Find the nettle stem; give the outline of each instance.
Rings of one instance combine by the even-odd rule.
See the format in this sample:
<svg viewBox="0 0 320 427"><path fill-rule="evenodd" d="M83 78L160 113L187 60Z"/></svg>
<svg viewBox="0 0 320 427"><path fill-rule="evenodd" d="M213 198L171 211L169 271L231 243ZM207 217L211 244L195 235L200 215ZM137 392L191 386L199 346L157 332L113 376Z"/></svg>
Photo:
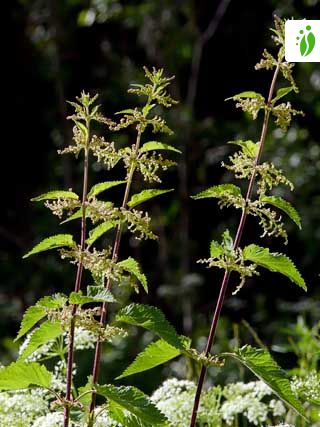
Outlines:
<svg viewBox="0 0 320 427"><path fill-rule="evenodd" d="M66 394L65 398L67 403L64 409L64 427L68 427L69 425L70 407L68 403L71 401L72 379L72 375L74 356L75 321L78 305L72 305L72 313L69 334L66 382ZM90 126L90 122L87 120L87 132L85 153L84 157L83 178L82 201L81 207L82 211L81 224L81 243L80 241L81 252L85 251L86 239L86 207L88 188L89 155L89 150ZM81 287L83 268L83 264L81 260L78 263L75 282L74 291L79 292Z"/></svg>
<svg viewBox="0 0 320 427"><path fill-rule="evenodd" d="M96 384L98 380L101 356L102 348L102 341L99 337L96 344L92 375L92 380L93 384ZM128 176L123 199L121 208L126 209L129 197L134 173L136 166L135 162L133 160ZM117 227L116 234L113 247L112 258L112 262L117 262L119 254L119 250L120 246L123 228L121 222ZM93 392L90 407L90 412L89 416L88 427L92 427L94 420L94 412L96 404L96 394L97 393ZM106 326L108 310L108 302L103 302L101 309L100 326L105 327ZM140 147L141 135L143 134L139 128L135 144L134 155L135 157L137 155ZM110 278L108 278L105 283L105 288L110 291L112 286Z"/></svg>
<svg viewBox="0 0 320 427"><path fill-rule="evenodd" d="M227 288L228 286L230 276L230 272L226 270L223 277L218 298L213 316L209 334L205 351L205 355L208 356L211 351L216 332L217 326L223 305ZM261 157L264 147L270 116L270 110L266 109L265 111L263 124L259 142L260 144L258 153L256 157L252 174L249 183L246 195L246 205L251 199L256 176L256 167L260 162ZM207 367L202 365L198 381L194 402L190 425L190 427L195 427L200 400L205 378ZM247 217L247 213L246 209L243 209L234 242L233 249L236 250L239 246ZM269 91L267 105L269 108L273 96L275 85L280 69L280 64L278 63L273 76Z"/></svg>

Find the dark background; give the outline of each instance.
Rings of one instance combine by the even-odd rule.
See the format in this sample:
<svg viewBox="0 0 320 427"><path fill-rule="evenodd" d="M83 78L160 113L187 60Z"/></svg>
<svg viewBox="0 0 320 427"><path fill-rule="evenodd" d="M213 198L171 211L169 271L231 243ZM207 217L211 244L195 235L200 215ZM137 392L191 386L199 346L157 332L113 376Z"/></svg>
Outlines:
<svg viewBox="0 0 320 427"><path fill-rule="evenodd" d="M214 200L192 202L189 196L211 185L231 180L219 165L233 150L226 142L236 138L258 140L262 117L253 122L224 99L243 90L253 90L266 94L270 83L271 72L253 70L265 46L272 48L269 29L274 12L283 17L320 19L320 2L316 0L295 1L251 0L244 1L164 0L131 1L103 0L82 1L78 0L11 0L4 15L7 25L2 60L4 97L2 101L1 192L0 254L1 270L0 290L1 302L0 330L2 359L7 362L14 357L16 348L11 339L16 333L24 309L46 293L72 290L74 269L51 252L25 261L20 258L32 245L49 235L62 231L54 217L44 207L31 205L30 198L51 189L70 188L80 192L82 163L70 156L60 157L55 151L70 142L72 125L65 119L70 110L66 103L84 90L99 94L104 112L111 117L116 111L135 105L135 97L126 93L128 84L143 79L142 65L163 67L168 75L177 76L170 90L180 103L168 113L167 120L176 133L173 137L166 137L162 140L183 150L178 167L165 175L161 186L177 190L148 204L159 238L159 243L148 242L137 245L125 236L122 248L123 257L129 252L139 259L149 280L150 295L139 295L133 299L161 307L180 332L191 335L199 349L203 349L221 277L220 271L207 270L195 261L207 257L210 239L218 237L227 226L234 235L240 213L231 209L220 210ZM249 281L238 296L230 297L236 283L231 281L220 327L217 349L231 346L235 324L245 318L269 346L286 342L288 336L280 331L302 315L310 325L319 317L319 255L320 227L318 218L320 205L319 179L320 175L320 64L296 64L295 75L301 93L290 96L294 106L305 111L305 117L299 117L285 136L271 126L264 157L283 169L296 186L294 194L284 193L302 215L303 231L286 220L290 244L285 248L279 239L259 239L260 230L251 219L247 222L243 243L252 242L285 252L296 262L310 289L307 294L279 275L262 272L260 277ZM106 357L115 361L111 378L132 360L137 351L137 337L133 336L118 348L110 347ZM136 376L136 381L149 390L159 383L159 375ZM91 184L112 178L112 174L91 170ZM163 375L185 373L184 367L177 364L163 370ZM277 357L288 366L295 361L278 353ZM140 348L152 338L140 333ZM251 339L244 330L240 338L246 341ZM65 226L64 232L77 231L73 226ZM117 200L118 192L109 193Z"/></svg>

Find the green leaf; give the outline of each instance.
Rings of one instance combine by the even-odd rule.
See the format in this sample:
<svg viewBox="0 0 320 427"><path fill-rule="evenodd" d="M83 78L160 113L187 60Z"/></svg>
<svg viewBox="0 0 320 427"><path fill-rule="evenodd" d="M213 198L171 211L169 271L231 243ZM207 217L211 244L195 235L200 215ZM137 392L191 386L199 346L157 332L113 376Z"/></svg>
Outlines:
<svg viewBox="0 0 320 427"><path fill-rule="evenodd" d="M116 403L112 401L109 401L107 406L108 412L109 417L111 418L122 426L127 427L147 427L150 425L143 422L138 418L134 415L129 413L122 407Z"/></svg>
<svg viewBox="0 0 320 427"><path fill-rule="evenodd" d="M30 251L25 255L24 254L23 258L26 258L37 253L57 248L64 247L73 247L76 245L71 234L60 234L58 235L52 236L43 240L38 244Z"/></svg>
<svg viewBox="0 0 320 427"><path fill-rule="evenodd" d="M88 294L90 291L91 295L83 295L81 291L77 292L72 292L69 297L69 300L70 304L82 305L84 304L96 302L116 302L115 298L114 297L111 293L111 292L106 289L96 286L88 286ZM96 293L91 289L94 288L99 288L99 291L95 289Z"/></svg>
<svg viewBox="0 0 320 427"><path fill-rule="evenodd" d="M88 297L92 297L97 302L108 302L113 303L117 302L112 293L103 286L88 286L87 289L87 295Z"/></svg>
<svg viewBox="0 0 320 427"><path fill-rule="evenodd" d="M91 246L96 240L108 231L113 228L119 223L115 221L108 221L100 224L93 229L89 232L89 237L86 241L87 244Z"/></svg>
<svg viewBox="0 0 320 427"><path fill-rule="evenodd" d="M210 246L210 257L214 258L218 258L224 251L223 252L223 248L217 241L213 240L212 239Z"/></svg>
<svg viewBox="0 0 320 427"><path fill-rule="evenodd" d="M147 292L148 294L148 287L147 280L146 276L142 273L139 265L137 261L131 257L127 258L127 259L117 263L117 266L119 266L124 270L136 277L137 279L142 285L146 293Z"/></svg>
<svg viewBox="0 0 320 427"><path fill-rule="evenodd" d="M277 101L281 99L281 98L285 96L293 90L293 88L291 85L290 87L286 87L278 89L277 92L276 97L270 101L274 104Z"/></svg>
<svg viewBox="0 0 320 427"><path fill-rule="evenodd" d="M238 100L242 98L247 98L264 100L265 98L259 93L252 91L245 91L225 99L226 100Z"/></svg>
<svg viewBox="0 0 320 427"><path fill-rule="evenodd" d="M131 363L121 375L115 379L120 379L131 375L149 370L166 362L173 359L181 354L181 350L174 347L169 344L161 339L148 345L136 358L133 363Z"/></svg>
<svg viewBox="0 0 320 427"><path fill-rule="evenodd" d="M132 208L150 199L163 194L173 191L173 189L164 190L158 189L146 189L148 190L143 190L142 192L133 195L128 203L128 207Z"/></svg>
<svg viewBox="0 0 320 427"><path fill-rule="evenodd" d="M245 247L243 251L243 255L245 260L251 261L273 272L278 272L288 277L291 281L295 283L306 291L307 289L305 282L301 275L292 261L286 256L282 254L276 253L270 253L268 248L260 247L254 244Z"/></svg>
<svg viewBox="0 0 320 427"><path fill-rule="evenodd" d="M237 360L253 372L257 377L268 385L278 397L303 417L306 419L305 412L300 402L293 393L286 372L281 369L273 359L268 351L264 349L256 349L246 344L235 353L222 353L223 357L229 356Z"/></svg>
<svg viewBox="0 0 320 427"><path fill-rule="evenodd" d="M15 340L16 341L26 334L32 327L36 325L36 323L46 316L47 311L45 310L48 308L62 308L67 300L66 296L62 294L55 294L52 296L46 296L40 299L35 305L28 308L25 313L24 313L19 332Z"/></svg>
<svg viewBox="0 0 320 427"><path fill-rule="evenodd" d="M118 185L126 183L127 182L123 180L121 181L110 181L99 183L93 186L90 190L87 197L90 198L96 196L102 192L111 188Z"/></svg>
<svg viewBox="0 0 320 427"><path fill-rule="evenodd" d="M234 141L229 141L228 144L230 144L237 145L241 147L244 154L252 158L254 158L257 156L259 149L260 144L258 143L256 143L250 140L242 141L244 140L236 140Z"/></svg>
<svg viewBox="0 0 320 427"><path fill-rule="evenodd" d="M27 345L24 349L19 358L20 360L24 360L34 352L40 347L45 344L61 335L63 332L60 322L56 321L54 322L48 321L44 321L40 326L40 327L33 332Z"/></svg>
<svg viewBox="0 0 320 427"><path fill-rule="evenodd" d="M19 361L12 363L6 367L0 369L0 390L15 390L27 388L32 385L47 388L50 386L52 379L52 374L43 366L37 363L23 363Z"/></svg>
<svg viewBox="0 0 320 427"><path fill-rule="evenodd" d="M126 109L119 111L115 113L116 115L121 114L131 114L131 115L135 113L135 110L133 109Z"/></svg>
<svg viewBox="0 0 320 427"><path fill-rule="evenodd" d="M166 420L165 416L164 416L144 393L135 387L129 386L125 387L125 386L116 387L110 384L106 385L97 385L96 388L97 393L110 401L114 402L139 418L144 422L148 423L153 426L156 425L162 425Z"/></svg>
<svg viewBox="0 0 320 427"><path fill-rule="evenodd" d="M36 305L28 308L25 313L24 313L19 332L15 340L16 341L26 334L34 325L44 317L46 316L46 312L45 308Z"/></svg>
<svg viewBox="0 0 320 427"><path fill-rule="evenodd" d="M217 185L209 188L205 190L194 196L191 196L191 198L196 200L206 198L218 198L222 196L223 194L227 192L235 196L240 197L241 197L241 191L239 187L233 184L220 184L222 185Z"/></svg>
<svg viewBox="0 0 320 427"><path fill-rule="evenodd" d="M170 145L156 141L150 141L143 144L140 150L141 154L143 152L160 150L175 151L173 152L181 153L181 151L174 147Z"/></svg>
<svg viewBox="0 0 320 427"><path fill-rule="evenodd" d="M82 218L82 208L78 209L76 212L60 223L60 224L64 224L73 220L77 219ZM113 205L113 203L111 202L103 202L106 206L111 208ZM86 216L87 218L90 214L90 207L87 207L86 212Z"/></svg>
<svg viewBox="0 0 320 427"><path fill-rule="evenodd" d="M130 304L130 305L120 310L116 316L116 321L142 327L153 332L168 343L174 347L181 350L185 350L185 344L176 332L172 325L167 320L161 310L155 307L141 304Z"/></svg>
<svg viewBox="0 0 320 427"><path fill-rule="evenodd" d="M69 199L73 199L78 200L79 198L77 194L71 191L60 191L56 190L58 191L50 191L46 193L40 195L36 197L31 199L31 201L35 201L50 200L62 198Z"/></svg>
<svg viewBox="0 0 320 427"><path fill-rule="evenodd" d="M299 228L300 230L301 228L301 219L298 212L297 211L291 204L282 198L277 196L260 196L260 201L270 204L278 208L287 214Z"/></svg>

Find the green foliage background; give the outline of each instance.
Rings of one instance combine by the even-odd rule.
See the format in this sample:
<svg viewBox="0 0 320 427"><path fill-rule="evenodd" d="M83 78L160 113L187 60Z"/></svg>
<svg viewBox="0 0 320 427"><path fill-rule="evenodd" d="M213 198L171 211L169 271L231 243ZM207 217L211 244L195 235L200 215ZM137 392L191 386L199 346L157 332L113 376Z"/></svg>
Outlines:
<svg viewBox="0 0 320 427"><path fill-rule="evenodd" d="M58 188L80 189L81 165L66 157L62 160L55 152L71 140L71 126L64 120L69 111L65 100L71 100L83 90L100 94L100 101L107 116L132 105L133 99L125 92L128 84L142 78L142 65L164 67L168 75L176 74L172 93L181 103L168 113L169 124L176 134L165 141L178 146L182 152L178 172L169 172L164 180L164 188L176 188L175 192L150 202L155 229L160 237L159 244L154 242L141 245L129 240L122 246L123 253L140 260L150 285L150 295L140 295L137 301L159 305L181 333L192 335L201 351L209 328L209 315L217 295L220 275L195 264L197 259L207 256L210 239L219 237L225 226L234 231L239 216L233 210L221 212L213 200L195 202L188 197L211 185L226 182L228 177L219 165L233 149L226 142L233 139L257 139L259 122L253 122L223 100L245 89L266 93L270 76L265 72L255 73L254 67L268 41L273 12L285 17L317 19L320 7L318 0L209 1L169 0L126 1L110 0L12 0L3 14L8 24L3 57L3 89L5 93L1 175L2 189L0 309L1 357L3 362L12 360L16 349L10 338L16 333L24 309L44 294L72 289L74 268L59 261L55 254L46 254L26 262L20 258L36 242L47 236L61 231L46 210L29 202L33 196ZM287 350L288 325L295 322L297 315L305 316L310 325L319 317L319 262L320 224L318 219L320 206L319 180L320 176L320 73L318 64L297 64L295 72L300 94L291 96L295 106L305 112L305 117L299 117L285 138L278 129L272 129L268 135L265 156L283 169L296 188L292 202L302 216L302 231L289 223L289 244L286 251L299 267L309 287L307 296L276 275L265 273L260 277L252 279L238 295L226 300L217 346L227 352L234 342L233 324L245 319L258 331L263 342L277 351L275 355L283 366L290 368L295 365L295 356ZM152 337L133 330L133 335L117 348L108 347L106 359L112 362L112 370L103 370L104 382L118 376ZM149 392L167 375L183 373L192 376L194 367L174 365L134 377L138 386ZM258 235L259 229L249 220L246 233L248 242ZM240 341L248 342L247 329L240 328ZM97 169L97 181L106 179L105 171ZM276 238L269 241L271 251L278 251ZM232 378L238 373L231 368L222 375ZM90 357L82 366L84 376L90 366ZM120 179L115 174L107 179Z"/></svg>

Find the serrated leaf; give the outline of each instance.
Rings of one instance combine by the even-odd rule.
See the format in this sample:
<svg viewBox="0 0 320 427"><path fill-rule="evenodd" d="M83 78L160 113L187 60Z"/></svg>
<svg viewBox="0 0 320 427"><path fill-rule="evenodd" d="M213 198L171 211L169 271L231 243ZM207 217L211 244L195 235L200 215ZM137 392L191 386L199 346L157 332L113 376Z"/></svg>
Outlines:
<svg viewBox="0 0 320 427"><path fill-rule="evenodd" d="M290 87L286 87L278 89L276 94L275 98L271 101L273 104L279 100L283 97L285 96L293 90L293 88L291 85Z"/></svg>
<svg viewBox="0 0 320 427"><path fill-rule="evenodd" d="M288 277L291 281L295 283L306 291L307 289L305 282L301 275L292 261L285 255L277 253L270 253L268 248L260 247L254 244L245 247L243 251L243 256L245 260L251 261L273 272L278 272Z"/></svg>
<svg viewBox="0 0 320 427"><path fill-rule="evenodd" d="M17 336L14 341L16 341L23 336L44 317L45 317L47 312L46 309L49 308L61 308L65 303L68 299L62 294L55 294L52 296L46 296L40 299L35 305L28 308L25 313L24 313L19 332Z"/></svg>
<svg viewBox="0 0 320 427"><path fill-rule="evenodd" d="M230 144L237 145L241 147L244 154L252 158L254 158L257 156L259 149L260 144L258 143L256 143L250 140L242 141L244 140L236 140L234 141L229 141L228 144Z"/></svg>
<svg viewBox="0 0 320 427"><path fill-rule="evenodd" d="M162 425L166 420L165 416L164 416L144 393L135 387L129 386L125 387L125 386L116 387L110 384L106 385L97 385L96 388L97 393L110 401L114 402L136 416L144 422L149 423L152 425Z"/></svg>
<svg viewBox="0 0 320 427"><path fill-rule="evenodd" d="M127 182L123 180L121 181L110 181L99 183L93 186L90 190L87 197L90 198L96 196L104 191L105 191L113 187L126 183Z"/></svg>
<svg viewBox="0 0 320 427"><path fill-rule="evenodd" d="M128 207L132 208L150 199L163 194L174 191L173 190L173 189L164 190L158 189L146 189L148 190L143 190L142 192L133 195L128 203Z"/></svg>
<svg viewBox="0 0 320 427"><path fill-rule="evenodd" d="M264 100L265 98L259 93L252 91L245 91L225 99L226 100L238 100L242 98L247 98Z"/></svg>
<svg viewBox="0 0 320 427"><path fill-rule="evenodd" d="M131 114L131 115L135 113L135 110L133 109L126 109L119 111L115 113L116 115L121 114Z"/></svg>
<svg viewBox="0 0 320 427"><path fill-rule="evenodd" d="M181 354L181 350L174 347L169 344L161 339L148 345L136 358L133 363L131 363L121 375L115 379L119 379L135 374L149 370L166 362L173 359Z"/></svg>
<svg viewBox="0 0 320 427"><path fill-rule="evenodd" d="M24 363L19 361L12 363L6 367L0 369L0 390L5 391L13 390L17 390L27 388L32 385L47 388L50 386L52 379L52 374L43 366L37 363Z"/></svg>
<svg viewBox="0 0 320 427"><path fill-rule="evenodd" d="M31 199L31 201L32 201L52 200L62 198L67 199L71 199L78 200L79 198L77 194L71 191L63 191L58 190L54 191L50 191L46 193L40 195Z"/></svg>
<svg viewBox="0 0 320 427"><path fill-rule="evenodd" d="M33 332L27 345L24 349L19 358L20 360L24 360L34 352L40 347L45 344L61 335L63 332L60 322L56 321L57 322L45 321L40 326L40 327Z"/></svg>
<svg viewBox="0 0 320 427"><path fill-rule="evenodd" d="M155 141L149 141L145 143L144 143L140 149L140 152L154 151L161 150L173 151L179 153L181 153L181 151L176 148L172 146L161 142Z"/></svg>
<svg viewBox="0 0 320 427"><path fill-rule="evenodd" d="M74 247L75 245L72 235L68 234L60 234L58 235L52 236L47 238L43 240L38 244L30 251L25 255L24 254L23 259L40 252L62 247Z"/></svg>
<svg viewBox="0 0 320 427"><path fill-rule="evenodd" d="M79 129L83 134L87 139L88 134L88 130L86 126L84 124L77 120L73 119L73 120L76 124Z"/></svg>
<svg viewBox="0 0 320 427"><path fill-rule="evenodd" d="M73 220L77 219L82 218L82 208L81 208L78 210L73 214L60 223L60 224L64 224ZM106 206L111 208L113 205L113 203L111 202L103 202ZM86 216L87 218L90 214L90 207L88 206L86 210Z"/></svg>
<svg viewBox="0 0 320 427"><path fill-rule="evenodd" d="M89 237L86 241L87 244L91 246L96 240L108 231L113 228L119 223L115 221L108 221L100 224L93 229L89 232Z"/></svg>
<svg viewBox="0 0 320 427"><path fill-rule="evenodd" d="M108 302L113 303L117 302L117 301L111 292L108 290L102 285L103 286L88 286L87 289L87 296L90 297L94 298L95 301L100 302Z"/></svg>
<svg viewBox="0 0 320 427"><path fill-rule="evenodd" d="M149 427L149 425L142 421L134 415L129 413L122 407L116 403L111 401L109 401L107 406L108 412L109 417L124 427Z"/></svg>
<svg viewBox="0 0 320 427"><path fill-rule="evenodd" d="M253 372L257 377L268 385L278 397L303 417L306 419L305 412L300 402L293 393L291 387L290 382L285 371L280 368L267 350L254 348L248 345L246 345L234 353L222 353L223 357L229 356L237 360Z"/></svg>
<svg viewBox="0 0 320 427"><path fill-rule="evenodd" d="M16 338L15 337L15 341L19 339L23 336L44 317L46 316L46 312L45 308L36 305L28 308L25 313L24 313L19 332Z"/></svg>
<svg viewBox="0 0 320 427"><path fill-rule="evenodd" d="M223 248L217 241L213 240L212 239L210 246L210 257L214 258L218 258L223 252Z"/></svg>
<svg viewBox="0 0 320 427"><path fill-rule="evenodd" d="M291 204L282 198L277 196L260 196L260 201L270 204L278 208L287 214L297 226L301 229L301 219L298 212L297 211Z"/></svg>
<svg viewBox="0 0 320 427"><path fill-rule="evenodd" d="M174 347L181 350L185 350L185 345L183 341L179 336L171 324L167 320L161 310L155 307L141 304L130 304L130 305L120 310L116 316L116 321L142 327L153 332L168 343Z"/></svg>
<svg viewBox="0 0 320 427"><path fill-rule="evenodd" d="M81 305L89 303L100 302L117 302L111 293L111 292L106 289L101 289L99 286L99 292L98 290L95 294L91 288L98 288L98 287L94 286L88 287L88 292L92 292L92 295L83 295L81 291L77 292L72 292L69 297L69 303L72 304Z"/></svg>
<svg viewBox="0 0 320 427"><path fill-rule="evenodd" d="M137 261L131 257L127 258L127 259L117 263L117 266L120 266L121 268L137 278L137 279L142 285L146 293L148 293L148 285L146 276L142 272L139 265Z"/></svg>
<svg viewBox="0 0 320 427"><path fill-rule="evenodd" d="M240 197L241 197L241 191L239 187L233 184L220 184L222 185L218 185L208 188L209 189L203 191L196 195L192 196L191 197L191 198L196 200L206 198L218 198L227 192L235 196Z"/></svg>

